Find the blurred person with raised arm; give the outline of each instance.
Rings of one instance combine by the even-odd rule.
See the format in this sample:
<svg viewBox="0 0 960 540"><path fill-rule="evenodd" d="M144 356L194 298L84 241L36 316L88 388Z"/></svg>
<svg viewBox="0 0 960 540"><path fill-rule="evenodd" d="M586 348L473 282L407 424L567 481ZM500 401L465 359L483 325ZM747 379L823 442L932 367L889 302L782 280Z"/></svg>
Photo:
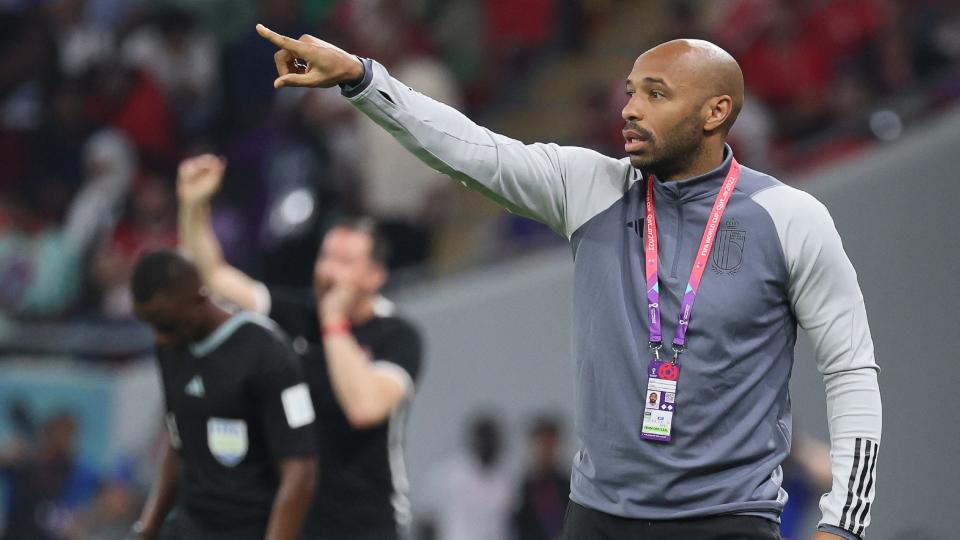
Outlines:
<svg viewBox="0 0 960 540"><path fill-rule="evenodd" d="M210 200L219 188L227 164L217 156L205 155L183 161L179 169L178 186L181 243L196 263L207 286L218 295L246 309L270 316L290 335L294 349L301 357L318 416L316 427L319 442L320 482L304 531L304 539L341 540L389 540L406 534L411 522L403 447L403 436L410 403L421 364L421 343L418 331L403 318L396 315L393 305L378 293L386 281L389 250L375 223L366 217L345 220L332 227L323 237L314 268L314 291L307 291L270 287L255 280L225 261L210 221Z"/></svg>

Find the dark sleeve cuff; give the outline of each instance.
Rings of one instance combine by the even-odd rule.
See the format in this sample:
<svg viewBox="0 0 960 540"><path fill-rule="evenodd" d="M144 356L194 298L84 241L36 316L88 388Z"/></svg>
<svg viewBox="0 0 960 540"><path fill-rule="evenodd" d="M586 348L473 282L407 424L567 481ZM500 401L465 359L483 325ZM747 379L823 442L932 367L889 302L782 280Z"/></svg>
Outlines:
<svg viewBox="0 0 960 540"><path fill-rule="evenodd" d="M859 536L845 529L830 525L826 524L820 524L816 530L833 534L841 537L847 540L862 540L861 536Z"/></svg>
<svg viewBox="0 0 960 540"><path fill-rule="evenodd" d="M358 95L369 86L373 76L373 64L371 59L358 57L361 61L363 65L364 71L362 78L358 81L350 83L341 83L340 86L342 95L348 98L354 97Z"/></svg>

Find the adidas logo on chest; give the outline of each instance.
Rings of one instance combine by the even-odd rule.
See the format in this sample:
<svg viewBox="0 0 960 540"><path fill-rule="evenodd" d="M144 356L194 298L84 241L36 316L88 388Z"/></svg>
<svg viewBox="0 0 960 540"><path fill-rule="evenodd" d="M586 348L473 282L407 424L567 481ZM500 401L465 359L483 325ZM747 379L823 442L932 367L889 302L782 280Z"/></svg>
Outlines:
<svg viewBox="0 0 960 540"><path fill-rule="evenodd" d="M184 392L189 395L199 398L205 397L205 390L204 385L202 379L198 373L192 378L184 388Z"/></svg>

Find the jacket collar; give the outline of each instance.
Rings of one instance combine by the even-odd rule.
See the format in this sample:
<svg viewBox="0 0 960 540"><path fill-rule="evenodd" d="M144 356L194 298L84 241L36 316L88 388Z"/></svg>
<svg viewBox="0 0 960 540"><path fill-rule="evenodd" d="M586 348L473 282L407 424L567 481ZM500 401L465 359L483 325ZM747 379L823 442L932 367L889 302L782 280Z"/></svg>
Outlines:
<svg viewBox="0 0 960 540"><path fill-rule="evenodd" d="M724 160L718 167L704 174L685 180L663 182L655 177L654 188L655 198L659 197L678 202L684 202L697 199L718 193L729 170L733 157L732 150L728 144L724 146Z"/></svg>

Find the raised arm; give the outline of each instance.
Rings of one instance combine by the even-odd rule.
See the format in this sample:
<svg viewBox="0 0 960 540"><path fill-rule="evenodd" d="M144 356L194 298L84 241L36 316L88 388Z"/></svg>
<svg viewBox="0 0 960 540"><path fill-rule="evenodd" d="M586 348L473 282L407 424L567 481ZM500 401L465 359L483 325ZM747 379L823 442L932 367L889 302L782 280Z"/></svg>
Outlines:
<svg viewBox="0 0 960 540"><path fill-rule="evenodd" d="M819 531L846 538L861 538L870 522L870 511L875 494L878 457L882 423L882 409L873 344L869 329L864 302L854 268L846 255L832 219L824 206L806 193L785 186L761 192L755 199L770 212L781 240L790 278L788 293L797 322L812 337L818 367L825 383L828 420L831 441L832 489L819 500L822 513Z"/></svg>
<svg viewBox="0 0 960 540"><path fill-rule="evenodd" d="M247 310L266 314L268 310L269 296L264 285L248 276L225 261L220 244L213 230L211 222L210 200L219 188L226 166L225 161L217 156L207 154L185 160L179 166L177 182L179 233L181 247L192 259L197 266L205 283L213 292Z"/></svg>
<svg viewBox="0 0 960 540"><path fill-rule="evenodd" d="M329 87L340 85L345 96L362 112L385 129L417 157L433 168L456 179L514 213L541 221L567 238L582 224L620 198L637 175L629 163L604 156L589 149L537 143L529 145L495 133L476 124L455 109L424 96L391 77L383 66L370 60L361 61L341 49L306 34L297 41L275 33L258 24L258 33L280 48L275 58L279 76L275 87L294 86ZM297 58L306 60L306 69L299 72L294 62Z"/></svg>

